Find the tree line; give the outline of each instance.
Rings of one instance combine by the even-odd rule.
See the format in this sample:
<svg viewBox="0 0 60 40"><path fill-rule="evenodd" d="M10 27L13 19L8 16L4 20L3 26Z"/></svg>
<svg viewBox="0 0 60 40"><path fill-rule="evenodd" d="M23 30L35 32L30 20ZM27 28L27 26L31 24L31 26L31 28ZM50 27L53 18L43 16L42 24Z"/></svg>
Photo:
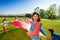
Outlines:
<svg viewBox="0 0 60 40"><path fill-rule="evenodd" d="M43 18L52 19L56 19L57 18L56 11L57 13L57 9L56 4L52 4L49 8L45 10L43 9L39 9L40 8L38 7L34 10L38 9L40 10L39 11L40 17ZM31 17L31 14L26 14L25 16L27 17Z"/></svg>

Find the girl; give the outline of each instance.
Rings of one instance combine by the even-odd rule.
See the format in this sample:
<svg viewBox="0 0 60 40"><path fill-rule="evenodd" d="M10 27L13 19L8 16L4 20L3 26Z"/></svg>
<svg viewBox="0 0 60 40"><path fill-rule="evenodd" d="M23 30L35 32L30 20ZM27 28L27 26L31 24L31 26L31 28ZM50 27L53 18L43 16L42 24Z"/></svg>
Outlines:
<svg viewBox="0 0 60 40"><path fill-rule="evenodd" d="M48 30L50 34L50 37L49 35L48 40L60 40L60 34L56 34L52 28L49 28Z"/></svg>
<svg viewBox="0 0 60 40"><path fill-rule="evenodd" d="M5 33L6 31L6 18L4 18L2 22L3 30Z"/></svg>
<svg viewBox="0 0 60 40"><path fill-rule="evenodd" d="M14 21L18 21L18 17L16 16Z"/></svg>
<svg viewBox="0 0 60 40"><path fill-rule="evenodd" d="M31 25L30 32L27 32L27 35L30 36L31 36L32 40L40 40L40 34L39 36L40 26L40 18L38 13L34 12L32 16L32 19L33 21Z"/></svg>

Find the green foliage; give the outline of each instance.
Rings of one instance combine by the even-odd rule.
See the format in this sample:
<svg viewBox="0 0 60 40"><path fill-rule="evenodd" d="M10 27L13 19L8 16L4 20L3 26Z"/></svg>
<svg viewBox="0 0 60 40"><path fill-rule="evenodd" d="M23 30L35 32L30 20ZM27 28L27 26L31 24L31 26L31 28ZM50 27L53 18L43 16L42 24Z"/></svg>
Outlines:
<svg viewBox="0 0 60 40"><path fill-rule="evenodd" d="M45 16L45 10L44 9L40 9L39 13L40 13L41 18L44 18Z"/></svg>
<svg viewBox="0 0 60 40"><path fill-rule="evenodd" d="M25 17L29 17L30 19L31 15L32 14L26 14Z"/></svg>
<svg viewBox="0 0 60 40"><path fill-rule="evenodd" d="M54 4L50 6L48 14L49 13L50 14L48 18L51 19L55 19L56 17L56 4Z"/></svg>
<svg viewBox="0 0 60 40"><path fill-rule="evenodd" d="M51 19L56 19L56 14L51 13L51 12L52 11L48 10L46 12L46 18Z"/></svg>
<svg viewBox="0 0 60 40"><path fill-rule="evenodd" d="M40 13L41 18L45 18L52 19L56 19L57 18L56 15L56 4L51 5L46 11L44 9L40 9L39 13Z"/></svg>

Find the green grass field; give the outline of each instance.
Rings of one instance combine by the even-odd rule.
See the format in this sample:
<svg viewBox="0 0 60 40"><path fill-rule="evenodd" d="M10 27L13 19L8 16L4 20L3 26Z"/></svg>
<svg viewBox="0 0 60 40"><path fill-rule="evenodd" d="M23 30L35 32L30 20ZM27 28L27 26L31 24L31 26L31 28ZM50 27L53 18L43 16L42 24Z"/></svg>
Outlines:
<svg viewBox="0 0 60 40"><path fill-rule="evenodd" d="M27 31L25 30L12 25L7 24L7 32L5 33L3 33L2 25L0 25L0 35L0 40L31 40L31 38L27 36L27 33L26 35ZM60 28L60 19L53 20L47 19L41 19L43 28L44 28L46 35L49 36L48 28L49 30L49 28L53 28L56 33L60 34L60 30L59 32ZM13 18L7 18L7 21L11 21L15 19ZM3 18L0 18L0 24L2 23ZM41 40L46 40L46 38L41 37ZM24 18L19 18L19 20L23 19Z"/></svg>

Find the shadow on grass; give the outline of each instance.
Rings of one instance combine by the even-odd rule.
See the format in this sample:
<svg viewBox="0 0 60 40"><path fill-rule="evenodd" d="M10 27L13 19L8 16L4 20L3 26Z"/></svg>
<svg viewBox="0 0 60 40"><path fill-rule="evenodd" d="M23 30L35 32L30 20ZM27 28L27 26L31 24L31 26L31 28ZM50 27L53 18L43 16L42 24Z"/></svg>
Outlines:
<svg viewBox="0 0 60 40"><path fill-rule="evenodd" d="M0 39L5 35L3 34L7 34L3 32L3 33L0 34Z"/></svg>
<svg viewBox="0 0 60 40"><path fill-rule="evenodd" d="M0 40L31 40L31 38L27 36L27 33L26 35L27 31L26 30L19 28L15 28L17 29L12 29L8 31L5 33L1 33L0 36Z"/></svg>

